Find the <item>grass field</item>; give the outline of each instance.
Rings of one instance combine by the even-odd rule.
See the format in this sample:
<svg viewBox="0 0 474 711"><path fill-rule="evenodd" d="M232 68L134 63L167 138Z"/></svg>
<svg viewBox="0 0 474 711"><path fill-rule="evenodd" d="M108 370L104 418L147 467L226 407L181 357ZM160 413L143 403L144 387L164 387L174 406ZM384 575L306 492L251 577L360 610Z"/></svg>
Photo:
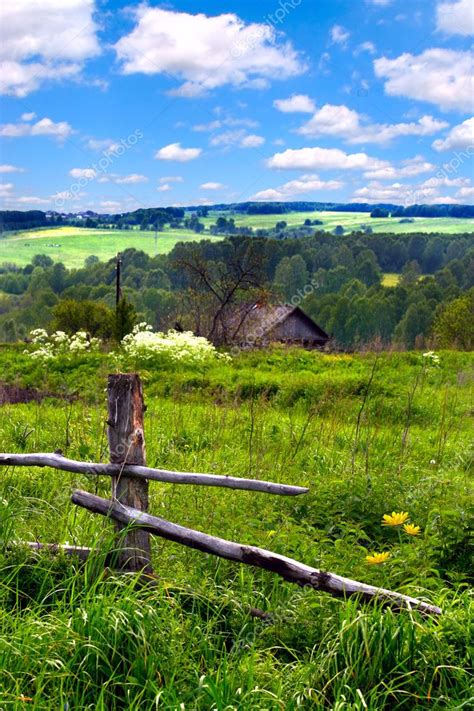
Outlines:
<svg viewBox="0 0 474 711"><path fill-rule="evenodd" d="M46 254L56 261L61 261L68 267L82 267L86 257L93 254L105 261L129 247L140 249L150 254L169 252L176 242L219 238L210 236L208 232L203 235L198 235L188 230L167 230L158 234L157 244L155 248L154 232L143 231L97 230L69 227L60 227L51 229L22 232L0 237L0 262L10 262L23 266L30 262L34 254ZM259 228L273 228L277 221L285 220L291 226L302 225L305 219L321 219L324 224L313 228L331 231L339 224L348 232L361 229L361 225L370 225L375 232L411 233L416 232L436 232L448 234L474 231L474 220L446 218L416 218L414 223L402 224L395 218L378 219L370 217L368 213L327 212L301 213L296 212L285 215L234 215L226 213L212 213L206 218L201 219L208 229L221 214L228 218L233 216L237 225Z"/></svg>
<svg viewBox="0 0 474 711"><path fill-rule="evenodd" d="M91 560L85 568L61 557L33 556L12 543L24 539L108 547L112 536L109 523L69 503L72 490L79 487L108 497L111 481L45 469L1 469L0 475L0 708L50 710L60 709L210 711L383 710L466 709L472 706L472 690L468 673L470 652L469 519L472 455L469 416L472 406L472 354L441 352L439 366L426 366L420 353L333 355L279 349L246 354L199 371L179 365L168 370L148 366L142 373L146 403L147 462L152 466L248 476L310 486L310 493L294 499L240 491L151 483L150 512L205 532L276 551L325 570L428 599L444 609L438 620L338 599L287 583L272 574L231 563L155 538L153 544L154 565L159 578L154 588L140 588L129 576L103 575L101 560ZM0 370L3 380L48 391L47 400L1 407L0 450L22 452L62 450L66 456L93 461L106 459L104 387L107 373L118 366L112 357L100 354L42 365L23 354L23 347L0 347ZM422 531L416 537L381 526L382 515L405 510ZM369 566L364 557L375 550L391 553L386 563ZM267 621L250 617L250 606L272 613ZM76 392L80 400L56 398Z"/></svg>
<svg viewBox="0 0 474 711"><path fill-rule="evenodd" d="M0 239L0 263L9 262L23 266L31 262L32 257L37 254L46 254L55 261L61 261L68 267L82 267L87 256L96 255L102 261L106 261L127 248L131 247L142 250L151 255L169 252L178 241L192 241L202 238L188 230L169 230L158 233L156 245L154 232L142 231L100 230L70 227L60 227L43 230L34 230L14 234ZM207 236L211 239L221 239L217 237Z"/></svg>
<svg viewBox="0 0 474 711"><path fill-rule="evenodd" d="M390 287L398 286L397 285L400 279L400 275L395 273L384 273L383 275L382 282L383 286Z"/></svg>
<svg viewBox="0 0 474 711"><path fill-rule="evenodd" d="M247 215L233 214L229 212L211 212L207 218L201 219L207 226L215 222L217 216L222 215L227 218L234 217L236 225L250 226L256 228L273 228L278 221L284 221L291 226L302 225L306 219L320 219L324 224L314 228L332 231L338 225L343 226L348 232L360 230L362 225L368 225L376 232L387 232L400 234L418 232L436 232L450 234L474 231L474 220L470 219L440 218L414 218L414 222L400 224L399 218L371 218L369 213L333 212L323 211L321 212L294 212L283 215Z"/></svg>

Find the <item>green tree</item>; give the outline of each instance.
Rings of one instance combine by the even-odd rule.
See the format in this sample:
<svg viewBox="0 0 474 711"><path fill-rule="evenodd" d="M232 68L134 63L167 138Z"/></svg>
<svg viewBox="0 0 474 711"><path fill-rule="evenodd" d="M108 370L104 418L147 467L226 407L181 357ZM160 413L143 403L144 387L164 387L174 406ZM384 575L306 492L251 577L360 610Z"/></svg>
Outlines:
<svg viewBox="0 0 474 711"><path fill-rule="evenodd" d="M84 330L93 337L98 337L106 339L112 337L114 330L114 311L102 303L88 300L78 301L71 299L63 299L57 303L53 310L53 328L64 331L69 334L73 334L80 330Z"/></svg>
<svg viewBox="0 0 474 711"><path fill-rule="evenodd" d="M121 342L123 338L131 332L136 322L137 316L134 306L124 295L119 301L116 307L113 334L114 332L114 337L117 342Z"/></svg>
<svg viewBox="0 0 474 711"><path fill-rule="evenodd" d="M439 310L434 323L433 330L436 340L440 347L445 348L457 348L463 350L474 350L474 288L468 293L458 298L445 305Z"/></svg>
<svg viewBox="0 0 474 711"><path fill-rule="evenodd" d="M404 344L409 349L413 349L417 338L428 335L431 327L433 316L433 312L425 298L410 304L408 307L404 316L396 327L395 334L396 338Z"/></svg>
<svg viewBox="0 0 474 711"><path fill-rule="evenodd" d="M284 257L277 266L275 273L275 286L285 299L290 300L295 296L302 292L309 281L309 276L305 261L301 255L294 255L292 258Z"/></svg>

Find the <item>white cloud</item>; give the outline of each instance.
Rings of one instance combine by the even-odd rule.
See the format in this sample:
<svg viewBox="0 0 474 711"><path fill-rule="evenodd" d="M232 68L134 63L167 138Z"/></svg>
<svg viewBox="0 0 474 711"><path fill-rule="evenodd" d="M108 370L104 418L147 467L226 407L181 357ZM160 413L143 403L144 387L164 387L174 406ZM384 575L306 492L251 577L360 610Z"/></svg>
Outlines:
<svg viewBox="0 0 474 711"><path fill-rule="evenodd" d="M462 200L466 199L469 200L473 200L474 198L474 187L463 187L456 193L456 197L457 197Z"/></svg>
<svg viewBox="0 0 474 711"><path fill-rule="evenodd" d="M111 153L117 150L121 145L111 139L96 139L92 138L87 141L86 146L90 149L95 151L99 151L107 153Z"/></svg>
<svg viewBox="0 0 474 711"><path fill-rule="evenodd" d="M265 138L261 136L253 134L251 134L244 137L240 143L240 146L244 148L255 148L260 146L265 143Z"/></svg>
<svg viewBox="0 0 474 711"><path fill-rule="evenodd" d="M336 190L342 188L344 184L342 182L334 180L328 181L324 181L314 174L306 174L295 180L290 181L276 188L271 188L264 190L258 192L250 198L251 200L262 201L278 201L291 200L294 196L325 190Z"/></svg>
<svg viewBox="0 0 474 711"><path fill-rule="evenodd" d="M96 36L97 26L93 20L94 0L70 0L66 2L59 0L18 0L14 2L5 2L0 4L0 25L2 29L2 41L0 51L0 92L22 98L39 87L45 80L59 80L65 78L77 78L81 71L85 60L98 54L100 50Z"/></svg>
<svg viewBox="0 0 474 711"><path fill-rule="evenodd" d="M371 179L382 180L390 180L406 177L412 177L424 173L436 170L436 166L426 160L421 156L415 156L414 158L408 159L402 162L401 166L398 167L388 164L384 167L364 172L364 176Z"/></svg>
<svg viewBox="0 0 474 711"><path fill-rule="evenodd" d="M229 13L211 17L201 13L195 15L140 4L133 12L137 23L131 32L119 40L114 46L124 73L166 74L185 82L173 94L188 97L197 96L217 87L228 84L240 87L261 88L270 79L285 79L302 73L306 68L290 42L280 42L276 31L270 24L256 23L247 24L236 15Z"/></svg>
<svg viewBox="0 0 474 711"><path fill-rule="evenodd" d="M37 117L35 112L26 112L28 113L23 113L21 116L21 120L24 121L30 121Z"/></svg>
<svg viewBox="0 0 474 711"><path fill-rule="evenodd" d="M369 3L374 5L383 7L388 5L391 4L392 0L367 0L365 1Z"/></svg>
<svg viewBox="0 0 474 711"><path fill-rule="evenodd" d="M193 126L193 130L199 132L209 132L218 130L224 127L232 127L243 126L249 128L254 128L259 126L258 121L245 118L236 118L229 117L222 119L214 120L205 124L198 124Z"/></svg>
<svg viewBox="0 0 474 711"><path fill-rule="evenodd" d="M389 164L388 162L375 158L371 157L364 153L348 154L339 149L330 149L318 147L295 149L288 149L280 153L274 154L267 162L268 167L278 169L292 169L296 170L301 169L305 170L322 169L328 170L335 169L356 169L365 170L381 168Z"/></svg>
<svg viewBox="0 0 474 711"><path fill-rule="evenodd" d="M473 117L452 128L445 139L439 139L433 142L432 147L438 151L445 151L459 149L465 149L470 147L474 149L474 117Z"/></svg>
<svg viewBox="0 0 474 711"><path fill-rule="evenodd" d="M14 187L13 183L0 183L0 198L9 198L12 194Z"/></svg>
<svg viewBox="0 0 474 711"><path fill-rule="evenodd" d="M225 185L221 183L217 182L207 182L200 185L200 188L204 190L219 190L225 188Z"/></svg>
<svg viewBox="0 0 474 711"><path fill-rule="evenodd" d="M101 207L107 210L117 211L121 208L121 203L117 201L103 201L99 203Z"/></svg>
<svg viewBox="0 0 474 711"><path fill-rule="evenodd" d="M364 117L357 112L344 105L336 105L326 104L314 114L312 118L297 131L299 134L313 137L323 135L341 136L347 142L352 144L365 143L372 143L387 144L396 137L413 135L418 136L431 135L447 127L446 122L435 119L431 116L424 116L416 122L392 124L371 124L364 121Z"/></svg>
<svg viewBox="0 0 474 711"><path fill-rule="evenodd" d="M354 53L356 56L362 52L367 52L370 54L375 54L376 52L376 48L373 42L370 41L366 41L360 44L359 44Z"/></svg>
<svg viewBox="0 0 474 711"><path fill-rule="evenodd" d="M182 176L164 176L159 178L159 181L161 184L166 183L182 183L184 180Z"/></svg>
<svg viewBox="0 0 474 711"><path fill-rule="evenodd" d="M95 170L91 168L74 168L69 171L70 176L75 179L81 179L92 180L96 178L97 174Z"/></svg>
<svg viewBox="0 0 474 711"><path fill-rule="evenodd" d="M409 53L404 53L395 59L379 58L374 61L374 68L376 76L385 80L385 90L387 94L394 96L402 96L435 104L445 110L470 110L473 104L472 79L472 56L469 52L435 48L426 50L421 54L416 56Z"/></svg>
<svg viewBox="0 0 474 711"><path fill-rule="evenodd" d="M366 186L355 190L352 202L358 202L362 201L370 203L385 202L397 204L454 204L460 201L460 198L465 198L469 197L469 187L462 188L454 196L440 195L438 188L442 186L447 187L452 187L454 181L431 179L420 184L404 184L397 182L390 185L383 185L376 181L371 182Z"/></svg>
<svg viewBox="0 0 474 711"><path fill-rule="evenodd" d="M437 29L448 34L470 35L474 33L474 9L472 4L472 0L458 0L454 2L443 2L437 5Z"/></svg>
<svg viewBox="0 0 474 711"><path fill-rule="evenodd" d="M156 188L158 192L167 192L171 190L173 190L172 189L171 185L165 183Z"/></svg>
<svg viewBox="0 0 474 711"><path fill-rule="evenodd" d="M180 143L172 143L158 150L155 155L156 159L169 161L186 162L196 159L201 155L203 149L197 148L183 148Z"/></svg>
<svg viewBox="0 0 474 711"><path fill-rule="evenodd" d="M222 146L229 147L227 146L236 145L242 148L253 148L261 146L265 143L265 139L261 136L253 134L249 134L244 130L235 130L233 131L228 131L218 134L211 138L210 145L215 147Z"/></svg>
<svg viewBox="0 0 474 711"><path fill-rule="evenodd" d="M4 124L0 126L0 136L7 137L42 136L51 136L61 140L66 139L73 131L72 127L65 121L56 123L48 118L44 118L33 124L27 123L14 123Z"/></svg>
<svg viewBox="0 0 474 711"><path fill-rule="evenodd" d="M336 44L340 44L344 45L349 38L351 33L341 25L334 25L331 29L331 36L332 42Z"/></svg>
<svg viewBox="0 0 474 711"><path fill-rule="evenodd" d="M1 164L0 167L0 173L13 173L24 172L24 168L19 167L9 164Z"/></svg>
<svg viewBox="0 0 474 711"><path fill-rule="evenodd" d="M19 205L27 204L28 205L43 205L50 204L51 199L47 198L43 198L36 196L22 196L14 199L14 202Z"/></svg>
<svg viewBox="0 0 474 711"><path fill-rule="evenodd" d="M315 111L316 107L312 99L306 95L295 94L286 99L280 99L273 102L274 107L280 111L286 113L311 113Z"/></svg>
<svg viewBox="0 0 474 711"><path fill-rule="evenodd" d="M114 181L117 184L134 184L148 182L148 178L141 174L134 173L124 176L117 176Z"/></svg>

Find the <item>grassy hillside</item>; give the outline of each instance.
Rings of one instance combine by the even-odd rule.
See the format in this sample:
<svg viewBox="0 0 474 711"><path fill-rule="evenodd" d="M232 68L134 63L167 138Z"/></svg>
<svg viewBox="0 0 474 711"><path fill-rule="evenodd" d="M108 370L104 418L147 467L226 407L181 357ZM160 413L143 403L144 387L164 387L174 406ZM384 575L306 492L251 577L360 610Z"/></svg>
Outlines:
<svg viewBox="0 0 474 711"><path fill-rule="evenodd" d="M321 220L323 224L314 228L331 231L340 224L348 232L360 230L362 225L370 226L374 232L387 232L399 234L418 232L436 232L448 234L474 231L474 220L449 218L414 218L414 223L400 223L399 218L371 218L370 213L317 211L318 212L294 212L282 215L242 215L238 213L234 214L227 212L211 212L207 218L201 219L206 225L213 224L220 214L227 218L234 217L236 225L250 226L256 228L273 228L278 221L285 221L289 225L302 225L306 219Z"/></svg>
<svg viewBox="0 0 474 711"><path fill-rule="evenodd" d="M82 267L87 256L96 255L101 261L105 261L129 247L142 250L151 255L169 252L178 241L191 241L202 238L192 231L181 229L167 230L158 233L156 245L154 232L137 230L129 231L91 229L71 227L60 227L43 230L33 230L13 234L0 239L0 262L10 262L23 266L31 262L35 254L46 254L55 261L61 261L68 267ZM215 236L210 239L220 239Z"/></svg>
<svg viewBox="0 0 474 711"><path fill-rule="evenodd" d="M100 560L81 568L64 559L6 550L8 542L28 539L108 547L112 536L106 522L69 504L74 487L109 495L110 481L46 470L0 470L0 704L6 708L68 709L239 709L246 711L289 709L419 709L468 708L471 693L468 676L469 632L468 553L471 449L472 354L442 352L439 366L427 364L420 353L337 355L277 350L246 354L200 371L179 367L142 369L147 406L146 431L148 464L181 470L227 473L311 486L309 495L292 499L245 492L151 484L150 512L225 538L256 544L330 571L411 594L421 595L443 607L444 614L438 621L337 599L286 583L268 573L226 562L155 538L153 546L155 568L160 577L155 587L140 589L130 578L101 574ZM60 447L67 456L89 460L106 459L104 386L107 372L117 369L113 357L99 354L41 365L22 353L22 347L0 349L2 379L49 393L48 399L2 407L0 438L2 451L52 451ZM382 515L394 511L406 511L422 531L416 538L381 526ZM388 551L391 557L382 565L368 565L365 556L374 551ZM272 613L268 621L250 617L250 605Z"/></svg>

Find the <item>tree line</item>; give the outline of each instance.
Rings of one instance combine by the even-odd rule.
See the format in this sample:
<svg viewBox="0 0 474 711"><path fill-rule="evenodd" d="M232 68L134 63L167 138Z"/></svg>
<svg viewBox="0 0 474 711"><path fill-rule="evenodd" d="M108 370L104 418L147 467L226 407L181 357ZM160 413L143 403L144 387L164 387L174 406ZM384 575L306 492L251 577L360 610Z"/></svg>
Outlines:
<svg viewBox="0 0 474 711"><path fill-rule="evenodd" d="M357 348L378 338L386 344L394 342L408 348L425 345L436 332L437 325L444 318L444 345L472 346L472 299L474 280L474 234L430 235L353 234L340 239L332 235L319 232L296 240L229 235L220 241L206 240L176 244L169 254L152 256L132 248L122 252L122 288L126 303L131 307L124 321L133 325L133 319L145 320L158 329L185 328L214 339L225 331L225 320L236 306L262 300L293 303L300 306L333 337L336 345L343 348ZM106 339L117 333L115 314L115 259L102 263L92 254L81 269L69 269L44 255L38 255L23 269L6 263L0 267L0 340L9 341L25 338L32 328L54 326L70 332L81 327ZM398 274L398 284L384 286L385 272Z"/></svg>

